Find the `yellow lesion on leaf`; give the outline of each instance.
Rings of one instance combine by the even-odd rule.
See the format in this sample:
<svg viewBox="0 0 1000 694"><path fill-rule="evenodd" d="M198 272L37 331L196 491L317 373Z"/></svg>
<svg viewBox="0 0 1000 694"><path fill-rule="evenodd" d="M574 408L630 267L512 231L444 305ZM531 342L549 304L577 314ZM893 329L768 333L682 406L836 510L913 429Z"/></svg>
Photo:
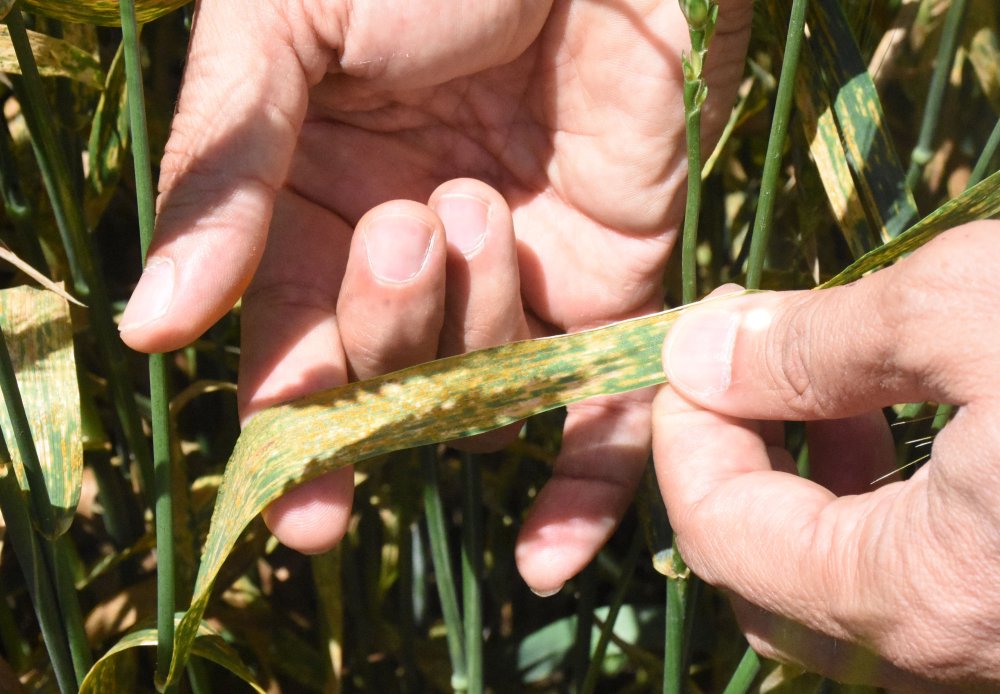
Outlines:
<svg viewBox="0 0 1000 694"><path fill-rule="evenodd" d="M93 24L103 26L118 26L120 22L120 10L118 0L23 0L23 5L27 10L53 18L69 22ZM136 15L139 23L145 23L163 16L189 3L192 0L136 0ZM1 11L4 5L0 5Z"/></svg>

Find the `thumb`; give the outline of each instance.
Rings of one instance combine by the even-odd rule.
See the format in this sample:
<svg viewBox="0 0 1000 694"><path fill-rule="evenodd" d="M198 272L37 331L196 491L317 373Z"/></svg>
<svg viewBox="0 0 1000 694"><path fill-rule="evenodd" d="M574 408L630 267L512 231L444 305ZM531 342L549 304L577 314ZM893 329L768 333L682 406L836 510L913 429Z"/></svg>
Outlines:
<svg viewBox="0 0 1000 694"><path fill-rule="evenodd" d="M199 3L181 94L161 167L157 226L144 273L122 317L120 328L124 342L141 351L163 351L178 348L192 341L233 306L246 287L262 253L277 188L284 182L306 107L309 74L293 48L286 23L271 3L261 0L234 2L215 0Z"/></svg>
<svg viewBox="0 0 1000 694"><path fill-rule="evenodd" d="M931 400L961 405L990 394L991 378L984 378L984 364L1000 356L996 340L989 337L990 323L982 318L994 314L999 293L994 280L1000 243L996 223L986 222L951 230L899 264L847 286L818 291L753 294L711 303L680 318L669 333L664 348L664 366L671 385L688 400L719 413L750 419L814 420L850 417L895 403ZM983 262L970 263L969 258L983 258Z"/></svg>

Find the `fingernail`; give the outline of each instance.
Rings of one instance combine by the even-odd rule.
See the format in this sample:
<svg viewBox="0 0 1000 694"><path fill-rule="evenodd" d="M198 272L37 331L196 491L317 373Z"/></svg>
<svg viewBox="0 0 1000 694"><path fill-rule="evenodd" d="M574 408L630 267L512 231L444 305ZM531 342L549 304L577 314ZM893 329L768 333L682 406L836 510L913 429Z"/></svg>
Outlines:
<svg viewBox="0 0 1000 694"><path fill-rule="evenodd" d="M436 212L444 225L447 238L465 257L472 257L481 249L484 244L488 227L490 207L486 202L474 196L461 194L446 194L439 198L436 207Z"/></svg>
<svg viewBox="0 0 1000 694"><path fill-rule="evenodd" d="M170 305L174 288L174 262L168 258L157 257L149 259L140 279L123 313L119 326L119 332L125 332L143 327L156 321L165 315Z"/></svg>
<svg viewBox="0 0 1000 694"><path fill-rule="evenodd" d="M363 230L365 244L370 267L374 275L385 282L400 283L412 280L423 268L428 257L433 237L433 228L422 220L409 215L389 214L375 219L368 223Z"/></svg>
<svg viewBox="0 0 1000 694"><path fill-rule="evenodd" d="M664 366L669 382L683 390L702 395L710 395L723 392L729 388L732 378L732 357L742 314L736 312L705 308L681 317L669 332L664 350Z"/></svg>
<svg viewBox="0 0 1000 694"><path fill-rule="evenodd" d="M541 598L545 598L553 596L560 592L564 586L564 584L561 584L553 589L547 590L537 590L533 588L530 588L531 592L537 596Z"/></svg>

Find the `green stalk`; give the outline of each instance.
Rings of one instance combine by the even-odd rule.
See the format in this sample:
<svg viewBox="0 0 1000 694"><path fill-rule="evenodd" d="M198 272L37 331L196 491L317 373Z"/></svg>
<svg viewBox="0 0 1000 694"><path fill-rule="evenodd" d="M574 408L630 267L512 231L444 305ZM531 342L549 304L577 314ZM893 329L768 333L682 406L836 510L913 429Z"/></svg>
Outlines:
<svg viewBox="0 0 1000 694"><path fill-rule="evenodd" d="M691 572L680 553L676 548L676 535L670 555L669 571L666 584L666 628L664 658L664 673L663 690L664 694L678 694L685 691L686 668L684 667L685 653L685 639L690 599L690 584L692 580Z"/></svg>
<svg viewBox="0 0 1000 694"><path fill-rule="evenodd" d="M598 641L591 656L591 661L580 694L592 694L596 689L607 647L610 642L620 609L626 597L638 560L644 541L642 530L638 528L635 532L623 563L624 569L612 598L607 615L602 626Z"/></svg>
<svg viewBox="0 0 1000 694"><path fill-rule="evenodd" d="M760 669L761 665L759 657L755 651L748 647L737 668L725 689L723 694L744 694L749 691Z"/></svg>
<svg viewBox="0 0 1000 694"><path fill-rule="evenodd" d="M153 487L152 464L146 447L140 419L135 404L123 346L114 322L112 307L103 278L98 270L68 164L56 135L52 114L29 42L23 18L16 6L4 19L22 72L22 77L13 81L31 137L32 145L55 216L67 257L76 297L90 307L91 324L100 355L107 372L109 387L117 415L122 425L126 443L139 464L147 494Z"/></svg>
<svg viewBox="0 0 1000 694"><path fill-rule="evenodd" d="M463 538L462 546L463 608L465 645L468 689L469 694L481 694L484 690L482 587L481 583L483 550L481 473L479 465L472 455L464 454L462 458L463 496L462 532Z"/></svg>
<svg viewBox="0 0 1000 694"><path fill-rule="evenodd" d="M174 634L175 588L175 555L173 525L173 511L169 406L166 361L164 354L150 354L149 359L156 529L157 543L157 679L164 682L172 659ZM144 92L143 88L139 36L134 0L121 0L120 6L133 159L135 169L136 195L143 259L147 256L153 233L155 209Z"/></svg>
<svg viewBox="0 0 1000 694"><path fill-rule="evenodd" d="M48 545L50 565L55 579L55 586L76 676L77 684L81 684L94 663L85 631L84 622L74 578L71 558L73 549L68 536L64 534Z"/></svg>
<svg viewBox="0 0 1000 694"><path fill-rule="evenodd" d="M444 511L440 493L435 446L424 446L421 451L424 470L423 495L432 559L438 592L445 624L448 648L453 672L451 681L454 692L466 692L468 685L462 619L458 604L453 571L451 565Z"/></svg>
<svg viewBox="0 0 1000 694"><path fill-rule="evenodd" d="M698 223L700 215L701 197L701 177L697 170L701 160L700 137L700 124L701 108L695 104L686 81L684 91L687 153L689 165L689 174L687 178L687 193L682 240L682 300L685 304L695 302L698 296L697 283L697 261L696 256Z"/></svg>
<svg viewBox="0 0 1000 694"><path fill-rule="evenodd" d="M952 0L945 19L925 106L917 143L912 152L910 164L906 178L907 187L913 189L919 180L925 166L933 155L933 144L939 121L949 74L953 63L966 6L968 0Z"/></svg>
<svg viewBox="0 0 1000 694"><path fill-rule="evenodd" d="M756 290L760 286L767 246L770 234L779 173L794 93L795 76L803 42L807 0L793 0L773 118L767 148L760 193L752 235L745 287Z"/></svg>
<svg viewBox="0 0 1000 694"><path fill-rule="evenodd" d="M314 585L325 627L326 648L329 672L323 694L340 694L342 687L344 631L344 593L342 561L343 546L338 546L328 551L311 557L311 563Z"/></svg>
<svg viewBox="0 0 1000 694"><path fill-rule="evenodd" d="M0 493L0 504L7 529L7 536L16 554L38 622L53 671L60 690L65 694L79 690L71 656L50 573L32 523L25 500L12 469L11 458L6 442L0 433Z"/></svg>
<svg viewBox="0 0 1000 694"><path fill-rule="evenodd" d="M682 55L682 68L684 76L683 96L684 100L688 170L686 207L682 241L682 300L686 305L698 299L696 251L698 226L700 218L702 178L701 151L701 111L707 96L707 85L702 75L707 50L715 29L719 6L711 0L680 0L680 6L688 24L691 47L691 55ZM684 668L685 636L689 629L688 588L690 573L676 547L676 535L672 540L671 572L667 580L666 624L663 692L673 692L682 690L685 676Z"/></svg>
<svg viewBox="0 0 1000 694"><path fill-rule="evenodd" d="M998 120L987 142L976 163L965 189L971 188L985 178L987 174L991 173L991 165L1000 145L1000 120Z"/></svg>
<svg viewBox="0 0 1000 694"><path fill-rule="evenodd" d="M711 0L680 0L680 5L688 23L691 46L691 53L682 55L682 65L684 76L683 96L685 111L686 139L688 164L687 193L682 242L682 291L684 304L691 303L697 299L697 265L696 260L697 236L701 202L701 129L700 125L701 111L707 95L707 85L702 76L703 68L708 45L714 32L719 7Z"/></svg>
<svg viewBox="0 0 1000 694"><path fill-rule="evenodd" d="M589 670L591 661L591 635L594 624L594 610L597 592L597 584L596 565L592 562L584 570L575 581L579 587L577 601L575 636L571 659L571 669L574 687L573 691L578 692L582 691L584 681Z"/></svg>

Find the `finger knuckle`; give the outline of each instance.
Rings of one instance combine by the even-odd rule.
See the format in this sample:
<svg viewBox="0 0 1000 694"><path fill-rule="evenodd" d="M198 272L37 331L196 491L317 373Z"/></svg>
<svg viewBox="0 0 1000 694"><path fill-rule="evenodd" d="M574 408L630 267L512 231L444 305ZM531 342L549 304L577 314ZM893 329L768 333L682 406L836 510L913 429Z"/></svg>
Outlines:
<svg viewBox="0 0 1000 694"><path fill-rule="evenodd" d="M811 416L822 415L826 408L826 398L818 380L820 374L815 367L816 355L814 334L821 329L813 302L804 301L796 304L779 315L776 322L777 329L769 331L767 349L770 353L766 361L772 382L791 411Z"/></svg>

